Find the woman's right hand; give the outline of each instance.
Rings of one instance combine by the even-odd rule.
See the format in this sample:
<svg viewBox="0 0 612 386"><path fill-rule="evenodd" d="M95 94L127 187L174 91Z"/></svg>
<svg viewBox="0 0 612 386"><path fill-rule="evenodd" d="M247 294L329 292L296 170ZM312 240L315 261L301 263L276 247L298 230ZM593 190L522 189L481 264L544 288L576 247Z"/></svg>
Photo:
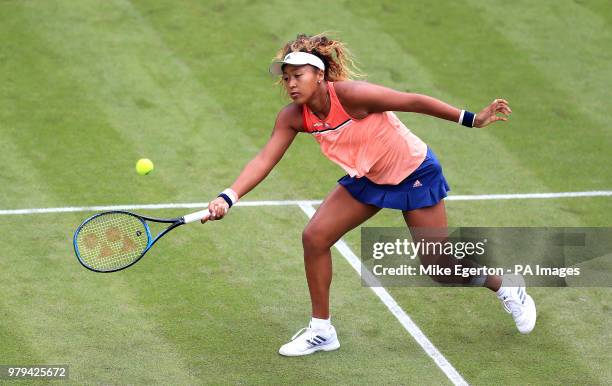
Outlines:
<svg viewBox="0 0 612 386"><path fill-rule="evenodd" d="M222 219L227 213L229 209L228 203L221 197L218 197L213 200L209 202L208 209L210 213L210 217L201 219L201 223L203 224L209 220L213 221Z"/></svg>

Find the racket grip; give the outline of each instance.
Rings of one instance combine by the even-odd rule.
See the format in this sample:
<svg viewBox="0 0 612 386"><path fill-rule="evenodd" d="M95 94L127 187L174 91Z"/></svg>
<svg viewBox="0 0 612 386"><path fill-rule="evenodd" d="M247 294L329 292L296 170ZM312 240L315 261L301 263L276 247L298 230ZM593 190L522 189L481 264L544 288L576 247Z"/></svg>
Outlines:
<svg viewBox="0 0 612 386"><path fill-rule="evenodd" d="M208 209L207 209L185 215L183 218L186 224L201 220L202 218L207 217L211 214L210 213Z"/></svg>

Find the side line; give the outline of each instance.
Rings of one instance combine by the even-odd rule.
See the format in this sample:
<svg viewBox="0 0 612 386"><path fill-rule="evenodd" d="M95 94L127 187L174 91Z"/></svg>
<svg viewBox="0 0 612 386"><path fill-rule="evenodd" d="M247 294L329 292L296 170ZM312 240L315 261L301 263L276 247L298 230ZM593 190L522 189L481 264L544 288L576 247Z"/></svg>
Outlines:
<svg viewBox="0 0 612 386"><path fill-rule="evenodd" d="M533 193L511 194L494 194L472 195L450 195L444 200L455 201L486 200L522 199L538 199L561 198L589 197L608 196L612 196L612 191L584 191L580 192L566 192L544 193Z"/></svg>
<svg viewBox="0 0 612 386"><path fill-rule="evenodd" d="M208 207L208 202L193 203L175 203L153 204L110 205L102 206L65 207L37 208L0 210L0 215L38 214L53 213L83 212L92 211L130 210L145 209L174 209L178 208L189 209L202 209ZM303 203L308 204L317 205L321 203L321 200L288 200L284 201L242 201L237 203L236 206L254 207L265 206L295 206Z"/></svg>
<svg viewBox="0 0 612 386"><path fill-rule="evenodd" d="M193 203L176 203L154 204L113 205L101 206L63 207L39 208L13 209L0 210L0 215L40 214L51 213L81 212L94 211L121 210L152 209L166 209L183 208L187 209L206 208L208 204L207 202ZM581 192L534 193L512 194L493 194L471 195L450 195L444 200L451 201L494 200L523 199L541 199L564 198L589 197L603 197L612 196L612 191L585 191ZM236 204L238 206L276 206L311 205L319 205L323 200L277 200L275 201L241 201Z"/></svg>
<svg viewBox="0 0 612 386"><path fill-rule="evenodd" d="M452 365L434 345L388 292L369 271L361 269L361 261L341 238L334 246L355 270L389 310L397 319L404 328L411 335L454 385L469 385L465 380ZM299 206L310 219L315 213L315 207L310 204L300 204Z"/></svg>

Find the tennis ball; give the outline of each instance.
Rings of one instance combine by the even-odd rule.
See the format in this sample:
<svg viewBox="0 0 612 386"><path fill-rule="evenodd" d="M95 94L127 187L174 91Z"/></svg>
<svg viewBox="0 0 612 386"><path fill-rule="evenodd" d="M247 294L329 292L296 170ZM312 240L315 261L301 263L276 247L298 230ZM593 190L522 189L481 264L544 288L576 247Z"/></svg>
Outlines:
<svg viewBox="0 0 612 386"><path fill-rule="evenodd" d="M146 175L153 171L154 167L153 162L149 159L144 158L137 161L136 166L136 170L139 175Z"/></svg>

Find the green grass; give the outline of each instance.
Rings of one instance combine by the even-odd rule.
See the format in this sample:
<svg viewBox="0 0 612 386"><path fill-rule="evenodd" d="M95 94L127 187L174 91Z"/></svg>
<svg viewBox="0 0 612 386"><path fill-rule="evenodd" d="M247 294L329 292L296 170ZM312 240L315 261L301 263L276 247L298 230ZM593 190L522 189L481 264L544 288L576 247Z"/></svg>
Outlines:
<svg viewBox="0 0 612 386"><path fill-rule="evenodd" d="M352 49L371 82L430 95L475 111L498 96L509 100L514 112L508 123L477 131L428 117L401 113L404 123L435 149L454 194L611 190L612 128L607 114L611 80L612 12L607 1L514 2L461 0L428 3L383 1L334 2L234 1L0 1L0 209L41 207L207 201L232 182L241 168L267 140L277 112L287 102L266 70L278 47L300 32L335 31ZM182 228L163 240L138 265L117 274L92 274L75 263L71 243L72 231L88 213L0 216L0 364L70 364L71 383L136 384L262 383L377 384L437 384L449 381L335 251L332 311L342 344L340 351L303 358L281 358L275 351L307 321L310 307L303 273L300 233L308 218L296 207L254 208L237 208L221 223ZM479 289L393 288L389 291L470 384L603 384L612 383L610 288L532 288L540 316L535 332L520 337L493 295ZM611 226L612 200L608 197L543 200L447 201L449 221L452 226ZM312 139L300 135L279 165L246 200L323 199L343 172L323 157ZM402 226L400 213L385 210L366 225ZM157 169L147 177L136 176L133 163L143 156L153 159ZM359 231L345 237L354 252L359 250ZM182 215L179 210L143 212L158 217Z"/></svg>

